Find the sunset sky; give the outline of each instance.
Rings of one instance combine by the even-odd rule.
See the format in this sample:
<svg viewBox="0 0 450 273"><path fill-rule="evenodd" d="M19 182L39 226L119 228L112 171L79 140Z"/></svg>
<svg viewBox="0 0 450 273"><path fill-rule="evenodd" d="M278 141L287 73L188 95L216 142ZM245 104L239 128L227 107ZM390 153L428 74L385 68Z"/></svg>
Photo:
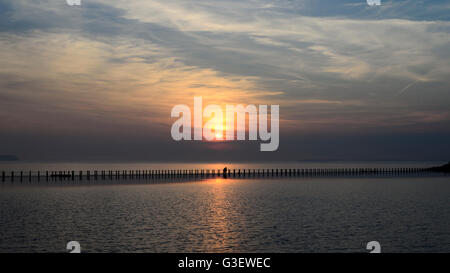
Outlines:
<svg viewBox="0 0 450 273"><path fill-rule="evenodd" d="M83 0L80 7L68 6L65 0L0 0L0 154L13 154L25 160L114 161L184 161L281 160L450 160L450 1L384 1L380 7L369 7L364 0L341 1L329 0L250 0L176 0ZM175 142L170 136L170 128L175 119L170 117L172 107L178 104L193 105L193 96L202 96L205 104L280 104L280 146L277 152L259 152L259 141L221 142Z"/></svg>

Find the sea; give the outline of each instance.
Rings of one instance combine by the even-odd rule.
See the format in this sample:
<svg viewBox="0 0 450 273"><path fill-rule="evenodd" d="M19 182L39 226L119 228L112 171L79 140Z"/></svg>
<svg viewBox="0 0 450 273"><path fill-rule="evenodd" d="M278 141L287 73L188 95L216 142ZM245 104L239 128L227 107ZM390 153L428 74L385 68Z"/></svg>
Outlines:
<svg viewBox="0 0 450 273"><path fill-rule="evenodd" d="M215 252L226 253L259 252L268 253L344 253L349 252L368 253L367 244L373 241L379 242L382 252L390 253L407 252L450 252L450 176L445 174L427 174L294 177L211 177L188 179L106 179L95 181L27 179L27 171L132 170L202 169L217 170L225 167L232 169L312 168L357 168L428 167L441 165L446 162L391 161L339 162L303 162L243 163L72 163L0 162L0 172L24 171L26 177L12 181L8 179L0 183L0 252L68 252L67 242L78 241L82 252L93 253L128 252L160 253Z"/></svg>

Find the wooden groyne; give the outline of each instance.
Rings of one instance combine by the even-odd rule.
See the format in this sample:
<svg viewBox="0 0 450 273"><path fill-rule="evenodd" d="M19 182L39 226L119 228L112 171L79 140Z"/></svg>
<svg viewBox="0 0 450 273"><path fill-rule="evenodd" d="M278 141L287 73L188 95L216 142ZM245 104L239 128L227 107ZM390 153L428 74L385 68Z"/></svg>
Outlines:
<svg viewBox="0 0 450 273"><path fill-rule="evenodd" d="M425 168L288 168L277 168L275 169L223 169L178 169L156 170L93 170L84 171L80 170L60 171L12 171L8 172L2 171L1 176L2 181L9 180L13 181L18 180L22 181L27 180L37 179L38 181L42 179L47 180L90 180L137 179L180 178L193 178L197 179L218 177L233 178L275 177L302 177L365 176L377 176L375 175L395 176L441 172L443 169Z"/></svg>

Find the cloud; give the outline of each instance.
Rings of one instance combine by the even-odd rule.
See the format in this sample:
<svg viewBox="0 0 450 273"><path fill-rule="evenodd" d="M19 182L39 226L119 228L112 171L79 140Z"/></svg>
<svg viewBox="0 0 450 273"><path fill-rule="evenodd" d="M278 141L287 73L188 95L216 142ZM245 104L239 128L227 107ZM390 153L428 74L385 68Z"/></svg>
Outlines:
<svg viewBox="0 0 450 273"><path fill-rule="evenodd" d="M81 127L87 133L136 131L144 126L162 138L167 137L170 110L173 105L181 103L191 104L193 95L203 95L205 103L223 103L281 104L283 129L294 135L308 132L373 131L381 130L385 132L417 129L435 132L448 131L450 95L448 89L450 78L450 38L449 5L442 1L384 1L381 8L375 9L357 1L264 1L173 1L114 1L98 0L84 1L82 7L69 7L62 1L0 0L0 96L2 100L0 114L4 130L40 130L75 132Z"/></svg>
<svg viewBox="0 0 450 273"><path fill-rule="evenodd" d="M0 35L0 57L4 65L0 69L0 92L3 96L1 114L4 121L4 129L21 127L38 129L44 127L53 130L77 130L81 128L101 131L115 123L119 125L166 124L170 122L169 117L171 107L176 104L191 103L194 95L202 95L210 103L227 103L236 102L242 99L260 101L253 77L224 76L213 70L188 66L170 57L164 49L155 44L143 43L139 40L125 42L120 39L111 39L106 43L68 34L50 34L37 31L24 36L9 34ZM275 95L267 91L266 97ZM65 117L67 122L61 122L61 117Z"/></svg>

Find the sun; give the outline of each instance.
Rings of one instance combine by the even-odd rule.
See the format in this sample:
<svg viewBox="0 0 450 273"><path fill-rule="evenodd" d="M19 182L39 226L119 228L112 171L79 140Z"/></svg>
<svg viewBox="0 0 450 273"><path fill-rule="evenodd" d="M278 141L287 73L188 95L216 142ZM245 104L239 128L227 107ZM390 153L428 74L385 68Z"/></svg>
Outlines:
<svg viewBox="0 0 450 273"><path fill-rule="evenodd" d="M214 140L216 141L220 141L223 140L223 135L224 137L223 133L225 129L225 126L222 124L216 124L214 127L214 132L215 130L214 136L215 136Z"/></svg>
<svg viewBox="0 0 450 273"><path fill-rule="evenodd" d="M225 121L220 118L219 119L215 117L214 117L210 119L203 125L204 127L204 135L208 141L212 141L215 142L219 141L223 141L225 136L226 126ZM205 134L205 129L207 130L207 134Z"/></svg>

